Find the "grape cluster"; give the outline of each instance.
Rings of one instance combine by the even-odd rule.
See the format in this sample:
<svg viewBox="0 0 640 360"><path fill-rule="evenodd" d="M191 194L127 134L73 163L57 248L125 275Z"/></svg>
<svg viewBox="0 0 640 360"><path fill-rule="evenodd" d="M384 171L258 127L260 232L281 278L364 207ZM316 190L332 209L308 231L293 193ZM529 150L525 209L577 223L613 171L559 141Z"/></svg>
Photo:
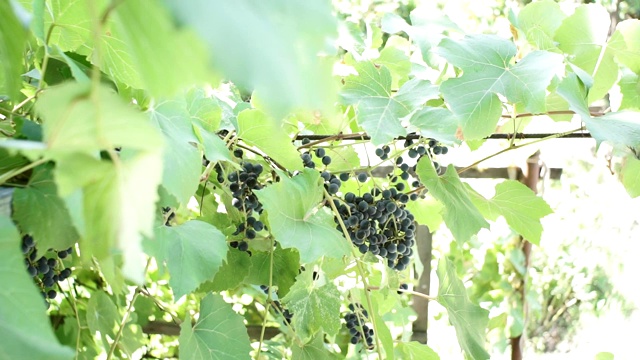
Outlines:
<svg viewBox="0 0 640 360"><path fill-rule="evenodd" d="M328 166L332 161L331 157L326 154L326 150L323 148L318 148L314 150L309 150L302 153L301 156L303 163L304 167L315 169L316 165L313 159L314 153L317 158L319 158L321 162L324 166ZM306 145L310 143L310 141L307 137L302 140L302 145Z"/></svg>
<svg viewBox="0 0 640 360"><path fill-rule="evenodd" d="M345 319L347 328L351 336L350 343L355 345L359 342L363 342L369 350L374 348L374 330L367 324L368 314L361 304L353 303L348 306L350 311L345 315L344 319Z"/></svg>
<svg viewBox="0 0 640 360"><path fill-rule="evenodd" d="M232 235L244 234L244 239L230 242L230 246L248 252L249 245L246 240L254 239L259 231L265 229L265 225L253 215L262 213L263 210L262 205L253 191L263 188L258 179L264 170L262 165L245 161L241 163L241 170L228 173L225 177L219 164L216 168L218 174L217 179L219 183L227 185L233 196L232 205L247 215L246 221L238 225L235 231ZM234 156L241 158L244 152L240 149L235 149Z"/></svg>
<svg viewBox="0 0 640 360"><path fill-rule="evenodd" d="M28 273L34 280L40 289L42 294L45 299L52 299L57 296L57 292L53 288L57 283L65 280L71 276L71 268L63 268L62 263L57 259L64 259L71 255L74 250L71 248L60 251L52 252L56 255L52 257L42 256L38 258L37 255L36 244L32 236L28 235L23 235L21 247L24 255Z"/></svg>
<svg viewBox="0 0 640 360"><path fill-rule="evenodd" d="M344 197L345 203L336 202L342 221L347 229L351 241L363 254L368 252L386 259L388 267L401 271L409 265L413 252L412 247L415 243L415 231L414 216L404 206L409 200L409 195L398 192L396 188L388 189L381 191L375 187L371 192L366 193L361 197L349 192ZM336 229L342 230L339 224Z"/></svg>

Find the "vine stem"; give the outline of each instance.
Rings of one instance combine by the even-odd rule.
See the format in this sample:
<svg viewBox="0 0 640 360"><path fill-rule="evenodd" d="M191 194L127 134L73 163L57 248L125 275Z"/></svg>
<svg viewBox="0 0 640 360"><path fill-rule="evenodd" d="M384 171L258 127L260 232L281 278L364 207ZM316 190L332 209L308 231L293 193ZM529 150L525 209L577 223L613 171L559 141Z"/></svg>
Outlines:
<svg viewBox="0 0 640 360"><path fill-rule="evenodd" d="M122 319L117 333L107 355L106 360L110 360L112 357L121 337L129 317L132 312L135 301L140 294L142 286L138 286L135 290L131 300L124 314ZM152 258L149 258L146 265L144 270L144 274L146 274L151 264Z"/></svg>
<svg viewBox="0 0 640 360"><path fill-rule="evenodd" d="M369 292L369 286L365 276L365 273L361 263L357 260L357 255L352 245L348 244L351 250L352 254L356 260L356 268L363 282L365 298L372 315L371 319L375 334L379 334L376 318L377 314L373 306ZM346 240L350 239L348 231L330 194L323 188L324 195L338 221ZM384 359L381 348L380 340L378 335L376 335L376 349L380 359Z"/></svg>
<svg viewBox="0 0 640 360"><path fill-rule="evenodd" d="M114 340L109 350L106 360L110 360L111 359L116 348L122 335L124 329L130 315L133 310L133 306L137 298L140 294L140 288L136 288L134 294L124 315L120 324L118 331Z"/></svg>
<svg viewBox="0 0 640 360"><path fill-rule="evenodd" d="M423 298L430 301L434 301L438 302L437 297L433 297L420 292L415 291L406 289L408 290L399 289L398 291L416 296ZM381 288L376 286L375 286L371 286L367 289L374 290L378 290Z"/></svg>
<svg viewBox="0 0 640 360"><path fill-rule="evenodd" d="M538 139L522 144L513 144L510 146L495 153L485 157L458 171L458 174L462 173L467 170L474 167L483 162L492 158L508 151L514 150L543 141L561 137L570 134L580 131L584 131L584 127L580 127L580 128L561 133L555 134L542 138Z"/></svg>
<svg viewBox="0 0 640 360"><path fill-rule="evenodd" d="M268 299L265 309L265 315L263 319L260 337L258 349L256 359L259 359L264 338L268 316L269 310L271 306L271 302L270 300L272 288L273 280L273 237L270 237L270 242L271 248L270 253L269 276L269 282L268 286L269 286L267 295Z"/></svg>

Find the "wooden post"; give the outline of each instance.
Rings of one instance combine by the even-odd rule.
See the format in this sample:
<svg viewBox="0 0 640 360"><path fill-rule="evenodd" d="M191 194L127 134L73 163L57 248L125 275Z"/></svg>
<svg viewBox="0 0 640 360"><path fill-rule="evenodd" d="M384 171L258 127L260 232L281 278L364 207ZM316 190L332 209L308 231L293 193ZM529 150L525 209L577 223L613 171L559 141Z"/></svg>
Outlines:
<svg viewBox="0 0 640 360"><path fill-rule="evenodd" d="M423 270L422 274L416 274L419 280L416 289L418 292L429 295L431 269L432 247L432 234L427 226L418 225L416 231L416 239L419 259L423 265ZM412 335L411 340L426 344L427 342L428 316L428 300L417 296L412 296L412 306L417 315L417 319L412 323Z"/></svg>
<svg viewBox="0 0 640 360"><path fill-rule="evenodd" d="M524 238L520 237L520 242L524 257L524 264L525 270L520 289L520 294L523 306L524 317L523 334L526 330L526 323L528 308L525 295L527 282L528 269L530 265L530 259L532 244ZM537 186L541 167L539 157L539 150L527 159L527 167L526 172L520 181L530 188L535 193L537 193ZM513 360L522 360L523 357L522 352L522 334L510 339L512 351L511 358Z"/></svg>

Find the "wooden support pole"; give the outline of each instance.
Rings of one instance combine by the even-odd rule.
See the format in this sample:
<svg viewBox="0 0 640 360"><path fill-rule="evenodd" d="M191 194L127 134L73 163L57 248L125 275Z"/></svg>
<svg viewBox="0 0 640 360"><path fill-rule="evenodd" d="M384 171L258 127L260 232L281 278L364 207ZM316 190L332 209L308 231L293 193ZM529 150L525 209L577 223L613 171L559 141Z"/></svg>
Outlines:
<svg viewBox="0 0 640 360"><path fill-rule="evenodd" d="M526 291L528 271L530 264L530 260L532 244L524 238L520 237L520 242L524 257L524 264L525 270L519 290L521 299L523 306L524 317L523 334L526 330L526 323L528 308L526 301ZM539 178L541 166L540 164L539 151L536 151L527 161L527 167L526 172L520 180L523 183L535 193L537 193L537 186ZM511 360L522 360L523 358L522 350L523 344L523 336L521 335L510 339L512 351L511 356Z"/></svg>
<svg viewBox="0 0 640 360"><path fill-rule="evenodd" d="M418 292L429 295L431 270L432 248L432 234L428 227L423 225L418 225L416 231L416 239L419 259L423 265L423 270L421 274L416 274L418 281L416 289ZM422 297L412 296L412 307L417 314L417 318L412 325L412 333L411 340L426 344L428 339L427 337L428 321L428 300Z"/></svg>

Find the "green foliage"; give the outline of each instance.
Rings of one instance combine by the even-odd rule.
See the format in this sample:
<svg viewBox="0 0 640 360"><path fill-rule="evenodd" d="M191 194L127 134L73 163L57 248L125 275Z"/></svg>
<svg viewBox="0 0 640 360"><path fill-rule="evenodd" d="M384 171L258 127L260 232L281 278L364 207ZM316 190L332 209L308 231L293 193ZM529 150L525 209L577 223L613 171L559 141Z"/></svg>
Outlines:
<svg viewBox="0 0 640 360"><path fill-rule="evenodd" d="M348 245L341 233L335 229L333 217L325 208L318 209L317 205L323 199L323 189L318 186L320 177L317 172L307 169L301 174L290 179L285 178L279 183L257 192L258 196L267 212L272 232L276 240L280 242L284 248L294 248L299 251L301 261L305 263L313 262L323 256L332 257L342 257L348 253Z"/></svg>
<svg viewBox="0 0 640 360"><path fill-rule="evenodd" d="M456 240L462 243L468 240L482 228L488 228L488 224L477 208L472 202L464 185L460 180L453 166L450 166L442 177L438 176L436 171L431 162L427 159L423 159L418 164L416 171L422 181L434 197L444 205L442 217L447 225L451 230Z"/></svg>
<svg viewBox="0 0 640 360"><path fill-rule="evenodd" d="M505 181L495 186L495 196L488 200L476 193L472 192L472 200L476 206L483 214L487 219L496 220L498 216L503 216L512 229L534 244L539 245L542 231L541 218L552 213L552 211L548 204L542 199L536 196L528 187L521 183L516 181Z"/></svg>
<svg viewBox="0 0 640 360"><path fill-rule="evenodd" d="M94 1L23 0L0 2L0 186L13 187L9 219L0 218L1 278L8 288L0 300L0 358L72 358L74 349L79 359L137 357L208 359L280 358L321 359L358 357L439 359L430 347L407 340L410 317L408 279L425 265L414 261L418 252L416 226L425 225L435 232L444 223L456 239L448 256L438 259L439 290L435 300L445 307L466 357L485 360L486 329L510 328L512 335L527 330L520 303L514 299L512 279L528 273L521 250L498 241L486 249L485 261L468 292L459 276L467 273L476 234L502 216L513 230L538 245L543 231L540 219L552 212L546 202L517 181L498 183L494 196L487 200L462 180L447 155L461 145L476 149L486 136L537 123L536 115L583 123L599 145L608 141L625 158L618 174L631 196L638 196L640 137L639 109L640 27L638 20L621 21L609 38L609 14L600 5L583 5L566 15L554 1L536 1L509 15L514 38L469 34L441 12L399 4L396 14L376 3L362 13L343 13L326 1L237 1L225 4L203 1ZM355 329L341 326L346 305L359 302L371 333L349 343ZM479 304L506 305L508 310L490 320ZM50 289L53 276L63 279L43 303L35 288ZM593 110L594 103L614 98L619 87L621 98L604 106L606 115ZM508 147L489 157L527 145L514 136ZM260 328L259 337L246 329ZM158 330L158 337L143 336Z"/></svg>
<svg viewBox="0 0 640 360"><path fill-rule="evenodd" d="M312 273L308 271L304 271L297 279L295 283L287 294L282 300L287 307L294 312L293 320L293 324L302 340L306 342L321 329L330 336L335 336L340 328L340 317L339 317L341 301L339 292L336 286L331 283L320 285L320 282L314 282Z"/></svg>
<svg viewBox="0 0 640 360"><path fill-rule="evenodd" d="M485 349L485 332L488 322L488 311L473 303L469 299L464 284L458 278L454 264L447 259L443 259L438 262L437 273L439 281L438 302L446 308L451 322L455 329L458 340L463 350L472 358L485 360L491 358Z"/></svg>
<svg viewBox="0 0 640 360"><path fill-rule="evenodd" d="M200 301L200 317L192 327L189 317L182 324L180 334L180 354L182 358L189 359L250 359L249 353L250 349L249 340L241 317L233 311L230 305L226 303L220 295L209 294Z"/></svg>

